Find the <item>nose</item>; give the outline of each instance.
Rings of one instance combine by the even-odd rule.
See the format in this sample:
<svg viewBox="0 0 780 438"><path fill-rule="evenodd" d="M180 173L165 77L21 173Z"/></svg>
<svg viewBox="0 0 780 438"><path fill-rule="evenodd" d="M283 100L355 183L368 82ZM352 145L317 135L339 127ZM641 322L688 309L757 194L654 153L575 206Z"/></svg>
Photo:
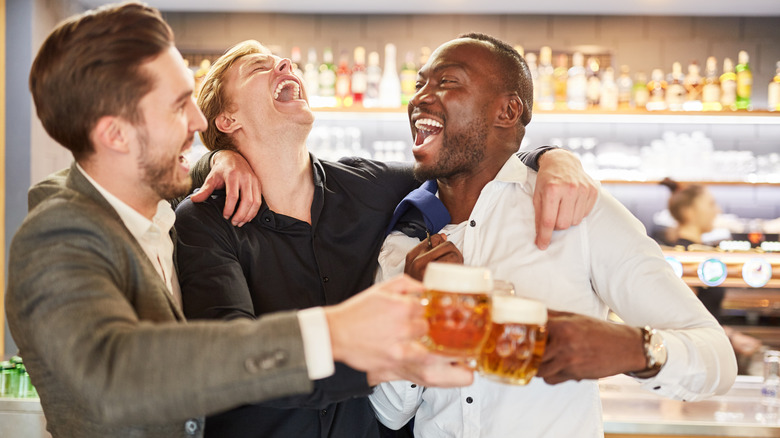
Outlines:
<svg viewBox="0 0 780 438"><path fill-rule="evenodd" d="M198 131L200 132L205 131L208 125L205 117L199 107L195 104L194 99L190 99L191 101L190 105L188 105L190 114L190 131Z"/></svg>
<svg viewBox="0 0 780 438"><path fill-rule="evenodd" d="M292 62L290 59L286 58L282 58L277 62L276 69L278 73L292 73Z"/></svg>
<svg viewBox="0 0 780 438"><path fill-rule="evenodd" d="M417 107L427 104L431 103L433 99L433 95L426 82L421 88L420 87L412 97L409 102L410 105Z"/></svg>

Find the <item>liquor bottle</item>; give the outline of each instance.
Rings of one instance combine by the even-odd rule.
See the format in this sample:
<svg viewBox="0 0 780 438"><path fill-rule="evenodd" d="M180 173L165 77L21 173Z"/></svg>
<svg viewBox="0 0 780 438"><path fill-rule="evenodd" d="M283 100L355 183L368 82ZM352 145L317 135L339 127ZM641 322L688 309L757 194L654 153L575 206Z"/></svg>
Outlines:
<svg viewBox="0 0 780 438"><path fill-rule="evenodd" d="M420 48L420 53L418 66L421 67L427 63L429 59L431 53L431 49L426 46L424 46Z"/></svg>
<svg viewBox="0 0 780 438"><path fill-rule="evenodd" d="M600 67L596 57L589 57L587 63L586 73L588 77L586 89L586 97L589 108L598 108L601 91Z"/></svg>
<svg viewBox="0 0 780 438"><path fill-rule="evenodd" d="M291 55L290 60L292 61L293 65L292 64L293 73L297 76L303 81L303 73L301 69L302 61L301 49L297 46L293 46L291 50Z"/></svg>
<svg viewBox="0 0 780 438"><path fill-rule="evenodd" d="M540 49L539 59L538 74L539 91L538 94L538 107L542 110L553 110L555 101L553 73L554 69L551 63L552 61L552 52L550 46L545 46Z"/></svg>
<svg viewBox="0 0 780 438"><path fill-rule="evenodd" d="M751 99L753 76L749 64L749 57L747 51L741 50L738 55L738 63L735 69L737 78L736 79L737 84L736 93L736 103L737 109L748 110L752 110Z"/></svg>
<svg viewBox="0 0 780 438"><path fill-rule="evenodd" d="M717 70L717 61L715 57L710 56L707 59L705 67L705 74L704 85L702 91L702 111L718 111L722 110L721 97L721 86Z"/></svg>
<svg viewBox="0 0 780 438"><path fill-rule="evenodd" d="M408 51L405 56L405 59L400 72L401 94L401 105L407 105L416 92L417 67L414 61L414 54L412 51Z"/></svg>
<svg viewBox="0 0 780 438"><path fill-rule="evenodd" d="M601 90L599 102L600 108L609 111L614 111L618 109L618 87L614 77L614 71L612 67L607 67L604 72L601 83Z"/></svg>
<svg viewBox="0 0 780 438"><path fill-rule="evenodd" d="M768 88L768 107L769 111L780 111L780 60L776 64L776 73L773 78L770 82Z"/></svg>
<svg viewBox="0 0 780 438"><path fill-rule="evenodd" d="M314 107L321 106L319 103L319 71L317 65L317 54L316 49L310 48L307 55L307 61L304 67L303 78L306 94L309 100L309 104Z"/></svg>
<svg viewBox="0 0 780 438"><path fill-rule="evenodd" d="M555 102L554 104L556 109L566 109L567 105L567 90L568 68L568 58L566 54L560 53L557 58L556 65L553 71L553 77Z"/></svg>
<svg viewBox="0 0 780 438"><path fill-rule="evenodd" d="M380 85L379 93L380 99L380 106L388 108L396 108L401 106L401 86L397 68L396 67L396 48L394 44L388 43L385 47L385 63Z"/></svg>
<svg viewBox="0 0 780 438"><path fill-rule="evenodd" d="M348 54L346 50L342 50L340 54L339 63L336 73L335 95L337 100L337 106L344 107L348 107L352 106L353 100L351 93L351 69L349 66Z"/></svg>
<svg viewBox="0 0 780 438"><path fill-rule="evenodd" d="M703 107L702 99L703 87L703 80L700 74L700 69L697 63L694 61L688 65L688 73L685 77L683 84L686 91L686 97L682 107L686 111L702 111Z"/></svg>
<svg viewBox="0 0 780 438"><path fill-rule="evenodd" d="M637 72L636 77L632 90L632 98L635 108L642 109L646 109L649 99L650 94L647 86L648 84L647 75L643 72Z"/></svg>
<svg viewBox="0 0 780 438"><path fill-rule="evenodd" d="M367 88L367 69L365 64L366 56L365 47L359 46L354 49L354 64L352 68L351 84L351 88L354 104L358 105L362 105Z"/></svg>
<svg viewBox="0 0 780 438"><path fill-rule="evenodd" d="M667 83L664 79L663 71L660 69L653 69L650 82L648 82L647 87L649 94L649 98L646 105L647 110L651 111L667 109L666 98Z"/></svg>
<svg viewBox="0 0 780 438"><path fill-rule="evenodd" d="M336 70L333 61L333 51L329 48L325 48L323 54L323 61L319 67L319 95L322 99L323 106L332 107L336 105L335 93L336 75Z"/></svg>
<svg viewBox="0 0 780 438"><path fill-rule="evenodd" d="M720 77L721 89L721 102L724 110L736 110L736 88L737 90L736 76L734 69L732 60L729 58L724 58L723 71Z"/></svg>
<svg viewBox="0 0 780 438"><path fill-rule="evenodd" d="M366 68L366 90L364 98L364 106L368 108L378 107L380 104L380 84L382 76L382 70L380 66L380 56L378 52L374 51L369 53L368 60L368 64Z"/></svg>
<svg viewBox="0 0 780 438"><path fill-rule="evenodd" d="M632 104L632 96L633 82L629 74L629 67L623 64L620 68L620 74L617 80L618 94L618 109L625 110L630 108Z"/></svg>
<svg viewBox="0 0 780 438"><path fill-rule="evenodd" d="M525 55L524 48L522 45L516 45L512 47L518 52L518 54L522 57L526 56Z"/></svg>
<svg viewBox="0 0 780 438"><path fill-rule="evenodd" d="M683 104L685 100L686 91L683 84L684 80L684 76L682 72L682 68L680 62L674 62L673 64L672 71L668 77L666 93L666 104L668 109L674 111L679 111L683 109Z"/></svg>
<svg viewBox="0 0 780 438"><path fill-rule="evenodd" d="M567 105L570 110L583 110L587 109L586 91L587 83L586 71L584 67L584 55L580 52L575 52L572 57L572 67L568 70L567 89Z"/></svg>
<svg viewBox="0 0 780 438"><path fill-rule="evenodd" d="M196 98L199 93L202 85L203 80L210 69L211 64L209 59L204 59L199 63L199 68L195 71L194 76L195 83L194 88L194 94Z"/></svg>
<svg viewBox="0 0 780 438"><path fill-rule="evenodd" d="M529 69L532 81L533 87L533 103L534 107L538 107L538 101L539 81L538 76L537 57L535 53L526 53L525 59Z"/></svg>

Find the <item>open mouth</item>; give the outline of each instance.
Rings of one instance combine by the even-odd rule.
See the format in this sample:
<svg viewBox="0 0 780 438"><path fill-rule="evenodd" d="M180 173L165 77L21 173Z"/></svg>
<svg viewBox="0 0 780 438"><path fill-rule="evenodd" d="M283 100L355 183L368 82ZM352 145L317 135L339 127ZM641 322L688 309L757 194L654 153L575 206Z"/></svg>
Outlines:
<svg viewBox="0 0 780 438"><path fill-rule="evenodd" d="M427 138L441 133L443 129L443 124L435 120L427 118L416 120L415 124L416 132L415 145L419 146L423 144Z"/></svg>
<svg viewBox="0 0 780 438"><path fill-rule="evenodd" d="M273 99L282 102L287 102L300 99L300 85L296 82L292 80L284 80L278 84L274 92Z"/></svg>

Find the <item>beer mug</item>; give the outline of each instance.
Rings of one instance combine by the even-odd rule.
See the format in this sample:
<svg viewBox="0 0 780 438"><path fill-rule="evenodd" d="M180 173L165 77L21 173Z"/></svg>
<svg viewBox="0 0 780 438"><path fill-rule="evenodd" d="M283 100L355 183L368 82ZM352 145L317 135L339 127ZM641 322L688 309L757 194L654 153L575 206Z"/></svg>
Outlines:
<svg viewBox="0 0 780 438"><path fill-rule="evenodd" d="M525 385L535 376L542 359L547 338L546 323L548 318L545 304L534 300L506 294L493 294L492 299L492 321L488 336L483 346L477 363L479 372L486 378L504 383Z"/></svg>
<svg viewBox="0 0 780 438"><path fill-rule="evenodd" d="M445 263L432 262L427 266L423 280L424 289L422 301L425 306L425 316L429 325L428 333L421 341L431 350L450 356L474 359L478 356L489 327L491 302L490 295L493 285L490 271L484 268Z"/></svg>

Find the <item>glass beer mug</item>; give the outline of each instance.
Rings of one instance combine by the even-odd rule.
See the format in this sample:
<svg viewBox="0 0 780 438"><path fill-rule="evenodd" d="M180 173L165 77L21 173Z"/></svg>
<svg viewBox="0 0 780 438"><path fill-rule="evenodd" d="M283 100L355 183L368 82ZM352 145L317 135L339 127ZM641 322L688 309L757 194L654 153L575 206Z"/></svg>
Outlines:
<svg viewBox="0 0 780 438"><path fill-rule="evenodd" d="M429 349L449 356L475 359L478 355L486 337L490 322L491 301L490 296L494 284L489 269L454 264L433 262L427 266L423 280L424 290L422 300L425 307L425 316L429 325L428 334L421 340Z"/></svg>
<svg viewBox="0 0 780 438"><path fill-rule="evenodd" d="M542 302L507 294L494 294L492 298L492 322L487 339L483 346L478 361L478 370L485 378L504 383L525 385L535 376L542 359L547 337L546 325L547 319L547 308Z"/></svg>

